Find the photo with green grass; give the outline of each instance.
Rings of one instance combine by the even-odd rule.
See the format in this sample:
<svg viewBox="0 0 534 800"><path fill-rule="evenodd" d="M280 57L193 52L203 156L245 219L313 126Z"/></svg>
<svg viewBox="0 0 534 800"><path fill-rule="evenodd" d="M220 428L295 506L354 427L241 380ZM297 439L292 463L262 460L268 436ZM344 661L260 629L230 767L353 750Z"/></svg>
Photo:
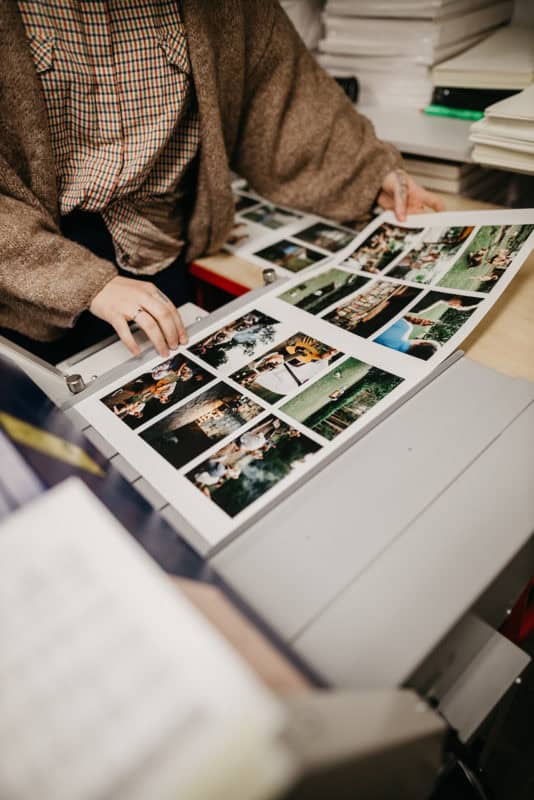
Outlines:
<svg viewBox="0 0 534 800"><path fill-rule="evenodd" d="M467 291L488 293L497 284L511 264L515 256L525 242L534 231L534 225L530 224L523 225L499 225L483 226L479 228L470 244L437 285Z"/></svg>
<svg viewBox="0 0 534 800"><path fill-rule="evenodd" d="M350 357L284 405L281 410L286 414L328 440L332 440L353 425L368 411L375 406L402 382L402 378L372 365Z"/></svg>
<svg viewBox="0 0 534 800"><path fill-rule="evenodd" d="M318 314L327 308L368 283L369 279L346 271L334 268L326 271L295 286L280 295L280 299L311 314Z"/></svg>

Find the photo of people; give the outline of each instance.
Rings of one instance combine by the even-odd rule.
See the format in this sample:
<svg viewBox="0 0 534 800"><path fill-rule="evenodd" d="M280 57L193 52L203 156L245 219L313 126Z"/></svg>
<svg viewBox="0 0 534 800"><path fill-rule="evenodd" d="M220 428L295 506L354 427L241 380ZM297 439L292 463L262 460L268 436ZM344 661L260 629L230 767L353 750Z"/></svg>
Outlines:
<svg viewBox="0 0 534 800"><path fill-rule="evenodd" d="M101 402L129 427L134 430L163 411L166 406L175 404L214 379L213 375L183 355L179 354L139 376L105 397L101 398Z"/></svg>
<svg viewBox="0 0 534 800"><path fill-rule="evenodd" d="M392 277L423 284L429 283L446 270L459 250L474 230L474 226L456 226L458 227L431 228L426 231L421 241L410 251L403 256L400 261L396 263L388 273L388 277Z"/></svg>
<svg viewBox="0 0 534 800"><path fill-rule="evenodd" d="M272 263L278 266L293 272L297 272L307 267L324 259L324 254L296 242L289 240L281 240L255 253L256 256Z"/></svg>
<svg viewBox="0 0 534 800"><path fill-rule="evenodd" d="M320 445L275 416L270 416L243 433L217 451L209 458L187 474L187 478L232 518L259 499L274 486L289 475L305 468L311 457L321 449Z"/></svg>
<svg viewBox="0 0 534 800"><path fill-rule="evenodd" d="M478 229L471 243L452 267L439 282L439 286L487 293L491 290L507 270L516 254L534 230L534 225L501 225L483 226Z"/></svg>
<svg viewBox="0 0 534 800"><path fill-rule="evenodd" d="M369 279L346 271L334 268L313 277L293 287L279 296L280 299L311 314L317 314L367 283Z"/></svg>
<svg viewBox="0 0 534 800"><path fill-rule="evenodd" d="M394 323L375 339L376 343L424 360L430 359L466 322L482 301L477 298L431 291L406 314Z"/></svg>
<svg viewBox="0 0 534 800"><path fill-rule="evenodd" d="M231 378L269 403L274 403L298 390L303 384L327 369L329 365L342 355L338 350L302 333L297 333L288 339L231 375Z"/></svg>
<svg viewBox="0 0 534 800"><path fill-rule="evenodd" d="M382 272L405 249L411 246L422 231L422 228L406 228L387 223L383 223L348 257L347 262L362 270L375 274Z"/></svg>
<svg viewBox="0 0 534 800"><path fill-rule="evenodd" d="M235 205L235 209L236 213L238 213L257 205L261 202L258 198L244 194L234 194Z"/></svg>
<svg viewBox="0 0 534 800"><path fill-rule="evenodd" d="M319 222L305 229L294 234L294 237L311 245L333 253L337 252L350 244L355 235L353 232L328 224Z"/></svg>
<svg viewBox="0 0 534 800"><path fill-rule="evenodd" d="M324 319L334 325L363 337L367 337L377 331L417 297L421 293L418 288L405 285L401 285L387 281L381 280L371 283L347 302L325 315Z"/></svg>
<svg viewBox="0 0 534 800"><path fill-rule="evenodd" d="M250 358L273 343L275 338L277 327L281 323L260 311L253 310L229 323L188 348L191 352L214 367L237 367L244 356Z"/></svg>
<svg viewBox="0 0 534 800"><path fill-rule="evenodd" d="M263 407L221 381L204 392L180 407L141 433L141 437L174 467L179 468L198 456L224 438L235 432L263 411Z"/></svg>
<svg viewBox="0 0 534 800"><path fill-rule="evenodd" d="M281 408L285 413L330 441L351 426L402 382L402 378L351 357L343 362L287 403Z"/></svg>
<svg viewBox="0 0 534 800"><path fill-rule="evenodd" d="M269 204L263 204L242 214L244 218L258 224L273 230L288 225L301 219L302 215L297 212L288 210Z"/></svg>

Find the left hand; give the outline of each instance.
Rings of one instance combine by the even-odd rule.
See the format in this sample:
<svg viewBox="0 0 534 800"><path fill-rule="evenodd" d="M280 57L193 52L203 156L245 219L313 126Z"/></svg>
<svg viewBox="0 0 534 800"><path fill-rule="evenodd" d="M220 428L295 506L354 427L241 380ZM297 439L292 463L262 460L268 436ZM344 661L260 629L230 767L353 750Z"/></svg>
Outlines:
<svg viewBox="0 0 534 800"><path fill-rule="evenodd" d="M438 197L420 186L402 169L395 169L388 173L383 182L377 201L380 206L386 210L394 210L395 214L400 221L404 221L408 214L424 212L428 208L438 211L443 211L445 207L443 201Z"/></svg>

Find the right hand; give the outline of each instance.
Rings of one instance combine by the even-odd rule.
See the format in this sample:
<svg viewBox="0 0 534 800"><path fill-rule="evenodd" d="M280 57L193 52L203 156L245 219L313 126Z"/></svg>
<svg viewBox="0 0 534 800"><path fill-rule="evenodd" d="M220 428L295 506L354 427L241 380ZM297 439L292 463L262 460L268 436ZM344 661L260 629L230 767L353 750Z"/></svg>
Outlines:
<svg viewBox="0 0 534 800"><path fill-rule="evenodd" d="M133 355L139 355L141 351L130 330L128 322L133 320L144 331L161 357L169 356L169 349L174 350L181 344L186 344L188 340L184 326L179 314L171 300L152 283L116 276L94 297L89 309L91 313L110 324Z"/></svg>

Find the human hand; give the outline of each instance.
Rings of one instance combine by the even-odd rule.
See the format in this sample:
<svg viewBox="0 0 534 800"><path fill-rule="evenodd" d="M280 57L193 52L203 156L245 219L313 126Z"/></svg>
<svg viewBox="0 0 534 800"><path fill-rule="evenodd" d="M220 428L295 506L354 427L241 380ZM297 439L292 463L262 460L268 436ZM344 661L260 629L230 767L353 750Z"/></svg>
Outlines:
<svg viewBox="0 0 534 800"><path fill-rule="evenodd" d="M89 308L91 313L110 324L133 355L139 355L141 351L132 334L127 322L134 321L144 331L161 357L167 357L170 349L176 349L178 345L187 343L187 335L180 316L171 300L152 283L116 276L95 296Z"/></svg>
<svg viewBox="0 0 534 800"><path fill-rule="evenodd" d="M405 221L407 214L423 212L427 207L437 211L443 211L445 207L443 201L435 195L420 186L402 169L395 169L388 173L383 182L377 201L380 206L386 210L394 210L395 214L400 221Z"/></svg>

